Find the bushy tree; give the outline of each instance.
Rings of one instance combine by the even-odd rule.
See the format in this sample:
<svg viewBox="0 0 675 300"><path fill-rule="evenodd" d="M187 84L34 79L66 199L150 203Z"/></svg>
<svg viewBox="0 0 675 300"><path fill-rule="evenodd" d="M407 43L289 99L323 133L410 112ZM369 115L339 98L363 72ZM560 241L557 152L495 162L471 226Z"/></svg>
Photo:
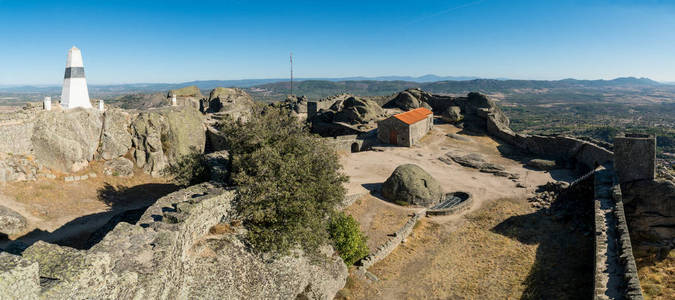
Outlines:
<svg viewBox="0 0 675 300"><path fill-rule="evenodd" d="M343 184L348 179L339 172L340 166L335 150L320 139L312 135L293 117L286 110L273 107L269 107L263 111L254 113L255 117L247 122L224 122L220 127L226 141L230 155L230 182L238 187L240 198L237 203L236 208L249 232L248 238L254 248L260 251L286 252L293 247L300 246L306 250L313 251L329 241L328 224L337 204L344 198L345 191Z"/></svg>
<svg viewBox="0 0 675 300"><path fill-rule="evenodd" d="M330 236L334 246L337 251L347 265L351 265L367 255L369 250L366 244L366 238L360 230L359 225L353 217L340 212L333 217L330 224L329 229Z"/></svg>

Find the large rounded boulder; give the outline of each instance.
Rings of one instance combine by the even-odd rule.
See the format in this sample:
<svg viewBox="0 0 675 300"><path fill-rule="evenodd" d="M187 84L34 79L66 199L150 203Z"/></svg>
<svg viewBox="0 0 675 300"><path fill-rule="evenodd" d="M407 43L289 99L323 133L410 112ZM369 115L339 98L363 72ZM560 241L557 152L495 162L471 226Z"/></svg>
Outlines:
<svg viewBox="0 0 675 300"><path fill-rule="evenodd" d="M405 164L397 167L389 178L384 183L382 189L382 195L388 200L399 203L402 202L428 207L438 204L443 199L443 193L440 185L436 179L420 167L414 164Z"/></svg>

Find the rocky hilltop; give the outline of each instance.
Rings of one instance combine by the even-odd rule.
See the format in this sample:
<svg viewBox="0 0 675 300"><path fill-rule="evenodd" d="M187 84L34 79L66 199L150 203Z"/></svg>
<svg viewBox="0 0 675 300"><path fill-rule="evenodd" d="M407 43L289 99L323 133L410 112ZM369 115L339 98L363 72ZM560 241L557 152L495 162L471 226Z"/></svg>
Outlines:
<svg viewBox="0 0 675 300"><path fill-rule="evenodd" d="M88 250L79 250L41 242L34 243L19 256L0 252L0 296L18 299L92 299L186 299L190 298L261 299L332 299L336 292L345 285L348 270L339 256L335 256L331 247L327 246L318 257L309 257L299 252L273 260L253 253L243 241L244 229L236 225L232 209L235 193L209 183L205 183L187 188L163 197L147 209L136 225L121 222L98 243Z"/></svg>
<svg viewBox="0 0 675 300"><path fill-rule="evenodd" d="M0 151L4 158L0 163L0 181L34 180L40 176L53 176L53 173L63 173L76 172L85 168L93 160L131 159L137 166L154 175L159 175L163 168L192 151L202 152L205 144L205 132L202 114L187 105L177 107L167 107L140 112L111 108L102 113L93 109L76 109L64 111L57 110L45 111L41 110L23 114L6 116L7 120L0 124Z"/></svg>

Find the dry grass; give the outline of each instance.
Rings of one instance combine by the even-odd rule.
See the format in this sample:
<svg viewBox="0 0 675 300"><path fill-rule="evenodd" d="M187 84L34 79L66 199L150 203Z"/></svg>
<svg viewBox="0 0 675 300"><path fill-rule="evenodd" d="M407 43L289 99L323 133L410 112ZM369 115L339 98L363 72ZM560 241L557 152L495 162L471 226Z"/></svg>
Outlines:
<svg viewBox="0 0 675 300"><path fill-rule="evenodd" d="M490 203L467 216L462 224L435 224L424 218L415 229L411 237L388 257L369 269L380 280L375 283L353 276L351 286L341 295L349 295L348 299L421 299L425 298L442 299L511 299L520 298L529 299L564 298L577 299L579 295L588 295L592 286L592 264L589 280L582 276L578 276L579 265L589 262L576 262L578 255L571 248L587 250L590 243L558 247L558 241L569 242L559 236L565 236L563 225L551 222L533 211L524 199L502 199ZM563 258L559 256L567 252L571 258ZM569 271L559 270L564 265Z"/></svg>
<svg viewBox="0 0 675 300"><path fill-rule="evenodd" d="M6 183L0 187L1 193L22 207L28 215L30 220L30 229L35 228L52 231L58 228L65 223L77 217L118 208L133 207L141 205L169 192L176 190L176 186L167 182L164 178L154 178L144 173L140 170L136 170L134 176L127 178L103 175L101 162L95 162L90 165L92 166L74 175L96 174L96 177L74 182L64 182L64 174L59 175L56 179L41 178L36 181ZM6 204L12 207L12 202Z"/></svg>
<svg viewBox="0 0 675 300"><path fill-rule="evenodd" d="M393 204L385 202L370 195L365 195L356 201L350 206L343 211L355 218L360 225L360 229L367 237L367 244L370 249L375 249L390 237L386 235L393 233L405 224L409 218L410 211L405 208L399 207Z"/></svg>
<svg viewBox="0 0 675 300"><path fill-rule="evenodd" d="M643 257L636 257L638 268L639 279L644 293L645 299L675 299L675 250L671 250L664 259L662 255L654 254L647 255Z"/></svg>

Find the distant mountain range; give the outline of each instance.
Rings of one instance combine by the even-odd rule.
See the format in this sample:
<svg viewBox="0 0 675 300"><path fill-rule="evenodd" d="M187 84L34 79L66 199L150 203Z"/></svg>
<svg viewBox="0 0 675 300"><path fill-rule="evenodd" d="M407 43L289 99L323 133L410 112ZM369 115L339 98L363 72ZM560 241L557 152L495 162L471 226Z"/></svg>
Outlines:
<svg viewBox="0 0 675 300"><path fill-rule="evenodd" d="M443 85L451 87L463 87L522 88L584 87L635 86L656 86L665 84L646 78L625 77L609 80L587 80L567 79L550 81L546 80L480 79L476 77L462 76L457 77L449 76L425 75L420 77L400 76L361 77L329 78L298 78L294 80L301 86L301 82L319 82L334 83L338 86L352 85L348 83L364 82L370 85L386 85L395 85L415 87L426 86L436 86ZM213 80L201 81L194 81L179 83L144 83L101 85L89 85L90 93L103 95L108 94L143 93L165 91L194 85L203 90L209 90L219 86L247 88L255 87L266 88L287 85L289 79L276 79ZM30 93L53 94L60 93L61 85L32 85L4 86L0 85L0 92L9 93Z"/></svg>

